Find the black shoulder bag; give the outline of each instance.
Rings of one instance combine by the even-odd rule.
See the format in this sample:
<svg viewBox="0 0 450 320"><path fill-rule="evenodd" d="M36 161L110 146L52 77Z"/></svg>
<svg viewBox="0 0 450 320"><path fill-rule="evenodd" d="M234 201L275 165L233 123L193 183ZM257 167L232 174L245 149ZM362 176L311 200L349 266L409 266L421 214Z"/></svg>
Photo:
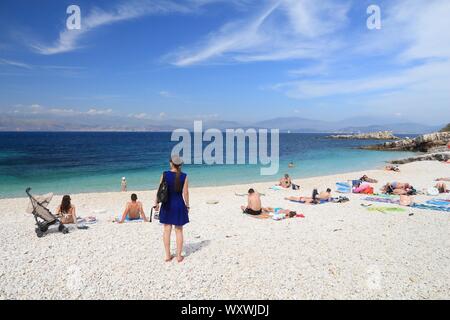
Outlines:
<svg viewBox="0 0 450 320"><path fill-rule="evenodd" d="M157 202L160 203L164 204L168 201L169 193L168 186L167 182L165 178L165 171L163 174L163 177L158 190L157 195Z"/></svg>

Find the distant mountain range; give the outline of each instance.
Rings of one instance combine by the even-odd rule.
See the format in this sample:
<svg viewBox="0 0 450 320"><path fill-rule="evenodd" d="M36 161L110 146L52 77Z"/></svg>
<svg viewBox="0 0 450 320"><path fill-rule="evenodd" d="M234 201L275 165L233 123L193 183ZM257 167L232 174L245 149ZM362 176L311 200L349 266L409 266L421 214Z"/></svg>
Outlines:
<svg viewBox="0 0 450 320"><path fill-rule="evenodd" d="M0 114L0 131L153 131L157 132L166 131L171 131L177 128L193 129L193 120L156 119L157 120L109 115L99 115L95 116L85 115L28 115ZM203 128L231 129L242 128L259 128L278 129L282 132L327 133L364 133L378 131L392 131L397 134L419 134L439 131L446 124L438 125L426 125L410 122L399 122L389 118L366 116L368 117L356 117L338 121L329 121L308 119L299 117L282 117L256 122L246 122L211 120L203 120Z"/></svg>

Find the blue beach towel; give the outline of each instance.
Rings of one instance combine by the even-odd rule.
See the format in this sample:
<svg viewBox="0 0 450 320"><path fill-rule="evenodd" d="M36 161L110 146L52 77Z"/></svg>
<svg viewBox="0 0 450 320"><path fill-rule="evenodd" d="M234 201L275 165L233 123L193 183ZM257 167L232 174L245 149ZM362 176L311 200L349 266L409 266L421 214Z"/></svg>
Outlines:
<svg viewBox="0 0 450 320"><path fill-rule="evenodd" d="M450 212L450 207L448 206L435 206L431 205L421 204L414 203L411 207L419 209L430 210L442 211L446 212Z"/></svg>
<svg viewBox="0 0 450 320"><path fill-rule="evenodd" d="M348 183L342 182L337 182L336 185L336 191L340 193L351 193L351 187Z"/></svg>
<svg viewBox="0 0 450 320"><path fill-rule="evenodd" d="M426 201L427 204L437 206L450 206L450 202L445 200L436 199L433 199Z"/></svg>
<svg viewBox="0 0 450 320"><path fill-rule="evenodd" d="M141 218L137 219L129 219L128 215L125 219L124 223L130 223L143 222L145 221ZM120 216L115 219L117 223L118 222L122 219L122 218L121 214Z"/></svg>

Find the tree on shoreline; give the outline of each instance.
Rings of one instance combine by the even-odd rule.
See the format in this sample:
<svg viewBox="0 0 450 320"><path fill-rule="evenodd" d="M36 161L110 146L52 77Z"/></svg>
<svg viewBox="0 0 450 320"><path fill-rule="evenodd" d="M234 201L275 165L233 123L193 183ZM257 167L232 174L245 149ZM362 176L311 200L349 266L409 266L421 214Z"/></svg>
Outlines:
<svg viewBox="0 0 450 320"><path fill-rule="evenodd" d="M450 132L450 123L448 124L446 124L448 125L439 131L443 132Z"/></svg>

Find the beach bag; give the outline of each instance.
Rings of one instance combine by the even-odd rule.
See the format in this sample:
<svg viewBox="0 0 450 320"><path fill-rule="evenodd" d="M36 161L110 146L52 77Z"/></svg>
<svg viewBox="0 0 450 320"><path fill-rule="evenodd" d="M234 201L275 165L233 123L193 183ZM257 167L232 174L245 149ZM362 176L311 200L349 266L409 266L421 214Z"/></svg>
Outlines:
<svg viewBox="0 0 450 320"><path fill-rule="evenodd" d="M157 207L152 207L149 220L151 223L153 218L156 220L159 220L159 211L155 211L154 213L154 209Z"/></svg>
<svg viewBox="0 0 450 320"><path fill-rule="evenodd" d="M160 184L157 194L157 202L160 203L164 204L167 203L169 195L168 184L165 178L165 173L163 173L163 178Z"/></svg>

